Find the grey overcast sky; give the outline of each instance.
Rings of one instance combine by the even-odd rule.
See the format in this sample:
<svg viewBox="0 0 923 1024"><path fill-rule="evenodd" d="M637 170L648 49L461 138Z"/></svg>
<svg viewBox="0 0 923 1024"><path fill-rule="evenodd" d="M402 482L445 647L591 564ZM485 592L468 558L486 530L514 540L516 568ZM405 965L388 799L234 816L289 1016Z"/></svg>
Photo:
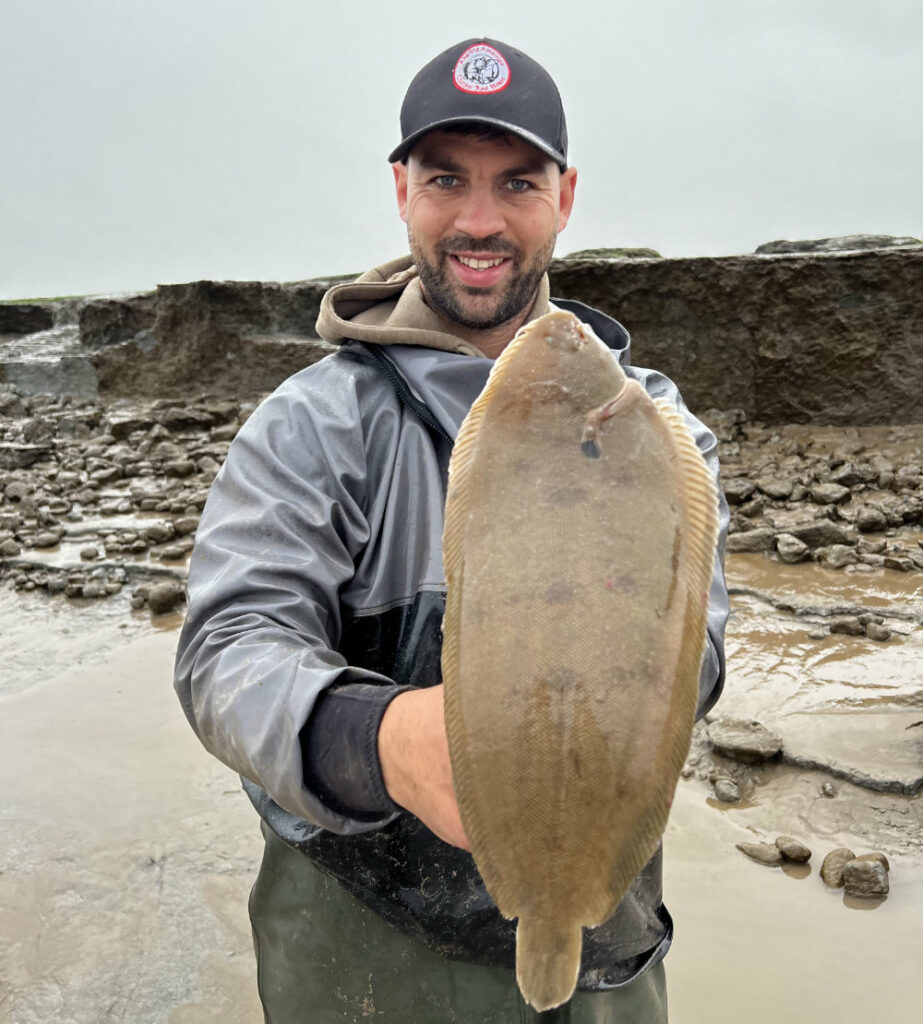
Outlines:
<svg viewBox="0 0 923 1024"><path fill-rule="evenodd" d="M362 270L406 251L406 235L395 211L387 154L398 140L399 103L413 73L439 51L469 36L492 36L523 49L551 71L563 95L579 182L574 216L558 243L558 254L598 245L652 246L667 256L737 254L772 239L857 233L923 234L923 2L917 0L534 0L527 4L448 4L407 0L396 3L293 0L2 0L0 15L0 298L123 291L203 278L285 280Z"/></svg>

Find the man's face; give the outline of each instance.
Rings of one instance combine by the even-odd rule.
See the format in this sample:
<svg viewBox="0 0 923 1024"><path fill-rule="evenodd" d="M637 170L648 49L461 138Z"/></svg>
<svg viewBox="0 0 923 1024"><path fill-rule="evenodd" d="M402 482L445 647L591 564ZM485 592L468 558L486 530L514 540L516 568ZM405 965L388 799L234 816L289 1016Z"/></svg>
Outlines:
<svg viewBox="0 0 923 1024"><path fill-rule="evenodd" d="M556 164L535 148L514 135L491 139L433 131L420 140L409 153L407 165L393 164L400 215L407 223L410 246L428 302L449 320L472 330L490 330L511 320L529 307L551 258L557 234L566 224L571 210L576 174L572 167L562 174Z"/></svg>

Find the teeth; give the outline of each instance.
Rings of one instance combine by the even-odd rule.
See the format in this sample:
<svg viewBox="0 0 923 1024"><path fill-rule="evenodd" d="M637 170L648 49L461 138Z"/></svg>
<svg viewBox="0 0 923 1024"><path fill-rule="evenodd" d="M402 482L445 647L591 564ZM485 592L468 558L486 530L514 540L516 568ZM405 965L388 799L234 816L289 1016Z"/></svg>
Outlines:
<svg viewBox="0 0 923 1024"><path fill-rule="evenodd" d="M458 256L459 261L469 267L480 270L489 268L498 265L504 261L504 258L500 258L487 260L483 259L474 259L463 256Z"/></svg>

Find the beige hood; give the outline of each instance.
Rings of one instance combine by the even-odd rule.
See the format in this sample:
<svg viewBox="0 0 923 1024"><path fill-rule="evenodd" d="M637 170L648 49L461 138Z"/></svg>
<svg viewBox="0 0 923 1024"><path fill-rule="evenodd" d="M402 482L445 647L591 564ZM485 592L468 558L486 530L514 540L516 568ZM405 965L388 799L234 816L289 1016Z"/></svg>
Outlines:
<svg viewBox="0 0 923 1024"><path fill-rule="evenodd" d="M316 327L318 335L328 342L338 344L350 339L379 344L403 344L434 348L484 358L483 352L476 346L455 336L446 330L446 322L426 305L417 272L410 256L403 256L367 272L355 281L334 286L323 297ZM533 319L550 310L547 273L542 280L528 319Z"/></svg>

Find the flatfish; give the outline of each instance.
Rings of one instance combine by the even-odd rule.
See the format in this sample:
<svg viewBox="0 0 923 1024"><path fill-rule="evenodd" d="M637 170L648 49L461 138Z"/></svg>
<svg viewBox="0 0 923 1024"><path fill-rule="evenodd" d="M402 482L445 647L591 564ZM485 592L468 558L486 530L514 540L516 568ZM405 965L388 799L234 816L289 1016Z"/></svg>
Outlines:
<svg viewBox="0 0 923 1024"><path fill-rule="evenodd" d="M516 976L523 997L539 1011L567 1002L577 984L583 929L608 920L635 876L656 850L690 740L704 646L708 595L717 537L717 495L712 477L680 414L626 377L610 350L570 313L556 310L522 328L502 353L460 430L450 465L443 547L447 592L442 662L445 687L445 717L456 795L477 868L502 915L517 919Z"/></svg>

